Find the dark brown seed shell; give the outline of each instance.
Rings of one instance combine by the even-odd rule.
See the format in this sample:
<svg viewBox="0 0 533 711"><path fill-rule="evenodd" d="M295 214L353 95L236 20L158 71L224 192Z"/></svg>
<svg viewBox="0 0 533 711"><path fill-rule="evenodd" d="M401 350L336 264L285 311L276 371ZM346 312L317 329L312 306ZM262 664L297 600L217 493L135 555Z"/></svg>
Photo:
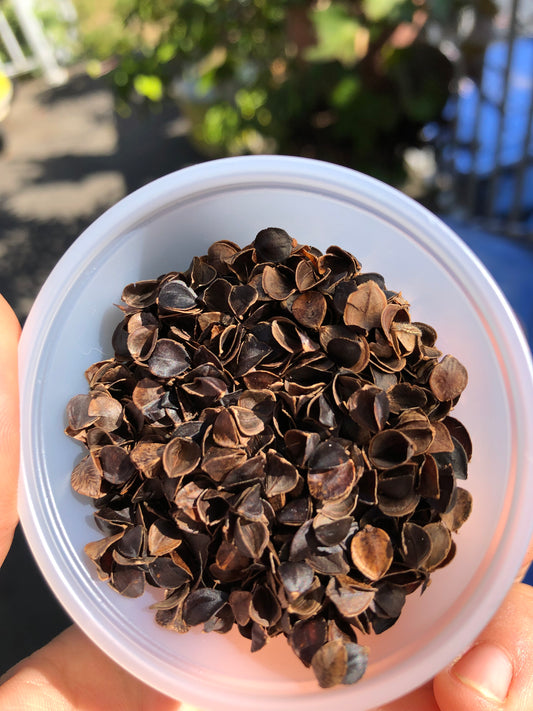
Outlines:
<svg viewBox="0 0 533 711"><path fill-rule="evenodd" d="M312 659L315 653L324 645L327 640L327 625L324 619L320 617L306 620L299 620L295 623L290 632L288 638L291 647L295 653L304 664L307 667L311 666Z"/></svg>
<svg viewBox="0 0 533 711"><path fill-rule="evenodd" d="M290 255L292 251L292 239L284 229L270 227L262 230L256 235L253 245L259 262L284 262Z"/></svg>
<svg viewBox="0 0 533 711"><path fill-rule="evenodd" d="M470 515L472 510L472 495L466 490L457 486L455 503L451 509L441 515L441 519L448 527L452 531L457 531L466 521Z"/></svg>
<svg viewBox="0 0 533 711"><path fill-rule="evenodd" d="M165 339L163 338L158 340L148 360L148 367L151 373L157 377L164 378L172 378L178 376L188 369L190 361L187 351L182 345L171 339Z"/></svg>
<svg viewBox="0 0 533 711"><path fill-rule="evenodd" d="M327 547L336 545L342 543L348 535L354 523L352 516L347 516L340 518L332 518L321 512L313 519L313 529L316 537L319 543Z"/></svg>
<svg viewBox="0 0 533 711"><path fill-rule="evenodd" d="M385 574L391 565L393 557L393 547L389 536L383 529L367 525L364 529L356 533L353 537L350 546L350 550L353 563L369 580L377 580Z"/></svg>
<svg viewBox="0 0 533 711"><path fill-rule="evenodd" d="M148 549L151 555L159 556L167 554L174 550L181 545L182 541L175 527L169 522L162 520L156 520L150 527L148 534Z"/></svg>
<svg viewBox="0 0 533 711"><path fill-rule="evenodd" d="M350 619L357 617L365 611L370 605L374 599L375 593L375 589L363 589L353 586L347 585L343 585L339 582L340 576L337 578L331 578L326 591L328 597L343 617Z"/></svg>
<svg viewBox="0 0 533 711"><path fill-rule="evenodd" d="M429 385L433 393L440 402L453 400L460 396L467 384L468 378L467 372L465 368L454 356L446 355L435 367L432 371L429 380Z"/></svg>
<svg viewBox="0 0 533 711"><path fill-rule="evenodd" d="M73 430L80 430L91 425L95 422L97 415L89 415L88 409L92 399L90 395L85 395L82 394L72 397L67 406L67 415L69 427Z"/></svg>
<svg viewBox="0 0 533 711"><path fill-rule="evenodd" d="M432 545L431 538L427 530L414 523L406 522L402 529L402 550L405 561L410 568L416 569L422 567L430 555Z"/></svg>
<svg viewBox="0 0 533 711"><path fill-rule="evenodd" d="M99 453L100 464L103 478L112 484L120 485L125 483L135 474L136 469L128 453L122 447L114 445L109 445L102 447Z"/></svg>
<svg viewBox="0 0 533 711"><path fill-rule="evenodd" d="M227 595L221 591L208 588L200 588L191 592L185 600L184 609L184 618L187 624L194 626L207 622L210 618L218 612L225 603L227 599Z"/></svg>
<svg viewBox="0 0 533 711"><path fill-rule="evenodd" d="M158 302L160 308L166 311L177 312L184 312L195 308L197 296L195 292L182 280L176 279L165 283L159 291Z"/></svg>
<svg viewBox="0 0 533 711"><path fill-rule="evenodd" d="M348 670L348 657L345 645L341 640L335 640L326 643L316 651L312 659L312 667L319 684L323 688L328 688L336 685L342 683L345 676Z"/></svg>
<svg viewBox="0 0 533 711"><path fill-rule="evenodd" d="M122 300L129 306L136 308L144 308L150 306L155 303L157 296L157 290L158 284L157 280L146 280L133 283L125 287L122 293Z"/></svg>
<svg viewBox="0 0 533 711"><path fill-rule="evenodd" d="M235 523L234 538L235 544L239 551L244 555L255 560L260 559L269 542L269 530L265 523L261 521L249 521L239 517Z"/></svg>
<svg viewBox="0 0 533 711"><path fill-rule="evenodd" d="M75 467L71 475L71 487L79 494L93 498L99 498L102 493L102 485L103 473L100 465L95 459L93 455L89 454L82 459Z"/></svg>
<svg viewBox="0 0 533 711"><path fill-rule="evenodd" d="M375 435L370 442L368 450L370 459L373 465L382 469L386 469L398 466L409 461L415 452L415 446L409 438L402 431L390 429L380 432Z"/></svg>
<svg viewBox="0 0 533 711"><path fill-rule="evenodd" d="M324 295L317 291L306 291L298 296L293 303L291 311L293 315L300 324L308 328L317 329L322 325L327 312L327 303Z"/></svg>
<svg viewBox="0 0 533 711"><path fill-rule="evenodd" d="M145 586L145 573L138 568L114 564L111 574L110 583L119 593L126 597L134 598L139 597L143 594Z"/></svg>
<svg viewBox="0 0 533 711"><path fill-rule="evenodd" d="M179 477L190 473L197 467L201 459L201 450L197 443L187 438L175 437L167 443L163 452L162 461L165 471L170 478Z"/></svg>
<svg viewBox="0 0 533 711"><path fill-rule="evenodd" d="M469 433L461 422L455 418L449 416L444 419L442 424L445 426L451 437L460 443L467 457L467 460L470 461L473 449L471 439ZM450 450L440 450L443 451L451 451L453 448L453 442Z"/></svg>
<svg viewBox="0 0 533 711"><path fill-rule="evenodd" d="M239 246L231 241L225 240L221 240L214 243L208 248L207 259L206 261L220 274L228 274L229 270L227 263L235 254L239 252Z"/></svg>
<svg viewBox="0 0 533 711"><path fill-rule="evenodd" d="M121 424L123 416L123 409L121 403L106 393L100 393L92 398L88 406L88 415L91 417L95 416L94 426L102 429L107 432L111 432L117 429Z"/></svg>
<svg viewBox="0 0 533 711"><path fill-rule="evenodd" d="M366 330L381 326L381 315L387 304L387 299L385 294L379 286L373 281L370 280L359 285L356 290L352 292L348 295L344 312L344 322L350 326L358 326Z"/></svg>
<svg viewBox="0 0 533 711"><path fill-rule="evenodd" d="M450 532L447 526L442 521L428 524L424 526L424 530L430 539L431 545L430 553L423 563L424 567L430 571L434 570L440 566L447 558L452 546L452 540Z"/></svg>
<svg viewBox="0 0 533 711"><path fill-rule="evenodd" d="M316 499L326 501L344 499L350 494L355 483L355 468L352 459L322 471L313 470L309 472L307 481L311 495Z"/></svg>
<svg viewBox="0 0 533 711"><path fill-rule="evenodd" d="M171 557L162 556L156 558L148 567L148 571L152 579L157 586L167 589L174 589L180 587L191 578L184 569L175 564Z"/></svg>

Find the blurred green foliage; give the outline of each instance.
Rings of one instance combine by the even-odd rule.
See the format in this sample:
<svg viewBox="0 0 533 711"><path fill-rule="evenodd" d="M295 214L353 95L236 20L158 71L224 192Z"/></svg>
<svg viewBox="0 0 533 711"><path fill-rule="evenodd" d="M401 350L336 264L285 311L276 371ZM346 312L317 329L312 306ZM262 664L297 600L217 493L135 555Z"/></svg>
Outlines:
<svg viewBox="0 0 533 711"><path fill-rule="evenodd" d="M276 152L310 156L348 165L394 183L401 177L403 148L418 144L422 126L439 118L449 93L453 65L439 47L439 40L456 31L465 9L482 7L489 16L495 10L490 0L261 0L116 0L103 27L82 33L88 55L97 61L116 60L111 75L120 112L140 99L155 104L172 95L191 120L191 136L210 156L257 152ZM91 0L77 0L81 16L90 11ZM91 62L92 70L98 72L98 64Z"/></svg>

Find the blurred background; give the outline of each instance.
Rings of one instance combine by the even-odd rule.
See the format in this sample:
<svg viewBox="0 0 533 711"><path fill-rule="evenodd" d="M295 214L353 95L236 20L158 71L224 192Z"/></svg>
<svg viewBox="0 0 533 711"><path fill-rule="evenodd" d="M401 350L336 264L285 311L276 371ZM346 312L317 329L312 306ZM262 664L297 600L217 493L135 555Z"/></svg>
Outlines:
<svg viewBox="0 0 533 711"><path fill-rule="evenodd" d="M533 301L530 287L533 264L533 6L529 0L103 0L0 0L0 289L23 323L35 296L57 261L82 230L118 199L159 176L197 162L236 154L279 153L319 158L355 168L390 183L438 214L467 242L500 284L533 345ZM0 674L71 623L42 580L20 531L0 575Z"/></svg>

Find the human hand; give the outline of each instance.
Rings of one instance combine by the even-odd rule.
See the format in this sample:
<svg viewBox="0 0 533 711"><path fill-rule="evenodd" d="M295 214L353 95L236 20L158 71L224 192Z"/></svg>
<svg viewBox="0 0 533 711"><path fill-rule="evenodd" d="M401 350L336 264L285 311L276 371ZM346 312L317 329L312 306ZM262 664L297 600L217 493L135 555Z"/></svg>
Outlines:
<svg viewBox="0 0 533 711"><path fill-rule="evenodd" d="M525 711L533 708L533 589L516 582L497 614L463 658L442 672L431 682L403 698L383 707L378 711ZM77 627L71 627L43 648L21 662L6 675L0 688L0 708L4 711L99 711L110 709L117 711L186 711L192 708L169 698L141 683L109 659ZM16 497L18 462L18 435L17 343L20 330L15 315L0 295L0 455L0 482L4 494L0 498L0 563L5 558L17 522ZM523 570L533 558L532 544Z"/></svg>

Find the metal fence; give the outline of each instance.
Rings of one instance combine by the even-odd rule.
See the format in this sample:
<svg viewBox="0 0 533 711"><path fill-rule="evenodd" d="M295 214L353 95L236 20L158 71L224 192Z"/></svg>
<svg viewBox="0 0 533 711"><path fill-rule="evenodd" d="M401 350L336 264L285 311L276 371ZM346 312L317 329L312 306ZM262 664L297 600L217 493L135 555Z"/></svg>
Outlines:
<svg viewBox="0 0 533 711"><path fill-rule="evenodd" d="M450 211L472 222L478 222L485 228L516 237L533 241L533 0L501 0L490 25L482 28L484 44L477 74L467 66L467 58L458 56L454 95L446 110L447 129L439 135L438 147L442 209ZM476 23L475 11L470 22ZM458 55L462 49L458 43Z"/></svg>

